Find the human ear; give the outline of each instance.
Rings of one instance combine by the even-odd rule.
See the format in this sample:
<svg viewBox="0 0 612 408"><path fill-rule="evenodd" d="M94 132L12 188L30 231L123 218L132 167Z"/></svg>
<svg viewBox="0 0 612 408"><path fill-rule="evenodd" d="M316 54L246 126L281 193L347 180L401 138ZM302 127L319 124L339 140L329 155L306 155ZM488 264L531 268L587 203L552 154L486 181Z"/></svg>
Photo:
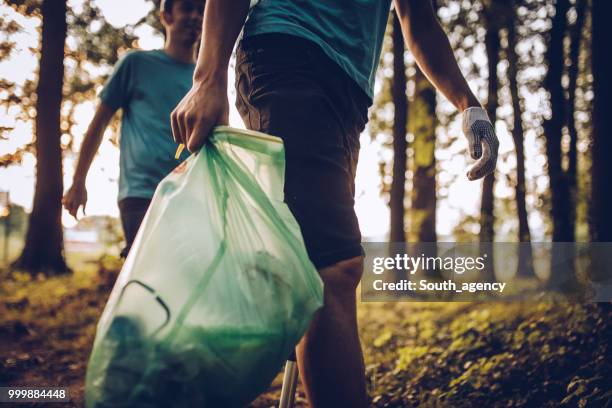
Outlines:
<svg viewBox="0 0 612 408"><path fill-rule="evenodd" d="M173 18L172 13L171 13L167 11L161 11L160 14L160 20L162 23L162 25L172 25L173 23Z"/></svg>

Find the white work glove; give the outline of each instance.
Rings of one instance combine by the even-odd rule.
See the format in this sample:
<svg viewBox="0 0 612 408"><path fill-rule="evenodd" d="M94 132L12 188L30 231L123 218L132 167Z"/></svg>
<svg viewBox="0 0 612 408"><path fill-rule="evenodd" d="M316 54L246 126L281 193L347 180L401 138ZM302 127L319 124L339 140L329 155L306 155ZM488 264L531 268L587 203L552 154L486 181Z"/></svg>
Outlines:
<svg viewBox="0 0 612 408"><path fill-rule="evenodd" d="M467 172L467 176L469 180L477 180L491 173L495 170L497 160L499 143L495 133L494 128L488 117L487 113L482 107L471 107L462 112L462 128L464 133L468 140L470 156L477 161Z"/></svg>

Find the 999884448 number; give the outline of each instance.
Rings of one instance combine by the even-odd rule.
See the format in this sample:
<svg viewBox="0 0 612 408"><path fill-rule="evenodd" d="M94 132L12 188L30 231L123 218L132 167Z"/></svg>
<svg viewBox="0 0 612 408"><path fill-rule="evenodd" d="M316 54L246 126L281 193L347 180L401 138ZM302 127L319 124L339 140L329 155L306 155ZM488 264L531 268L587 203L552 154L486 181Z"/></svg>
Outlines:
<svg viewBox="0 0 612 408"><path fill-rule="evenodd" d="M29 386L18 387L12 386L14 387L0 387L0 403L5 402L65 402L69 401L69 395L67 387L27 387Z"/></svg>

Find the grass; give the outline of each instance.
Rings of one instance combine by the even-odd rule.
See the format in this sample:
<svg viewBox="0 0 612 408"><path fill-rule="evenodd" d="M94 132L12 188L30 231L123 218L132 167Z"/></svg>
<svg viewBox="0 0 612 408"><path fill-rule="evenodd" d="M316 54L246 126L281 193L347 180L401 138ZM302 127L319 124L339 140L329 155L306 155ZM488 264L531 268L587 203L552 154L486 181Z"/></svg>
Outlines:
<svg viewBox="0 0 612 408"><path fill-rule="evenodd" d="M609 340L612 336L609 308L605 305L561 303L459 303L359 303L358 313L371 405L377 407L458 407L479 406L495 407L612 406ZM0 385L69 386L72 402L65 406L83 406L84 375L95 332L96 324L122 263L113 257L96 258L86 254L69 254L68 261L75 273L50 279L4 270L0 279ZM280 374L265 393L252 403L252 407L268 407L277 405L281 383ZM296 406L306 406L303 390L299 387Z"/></svg>

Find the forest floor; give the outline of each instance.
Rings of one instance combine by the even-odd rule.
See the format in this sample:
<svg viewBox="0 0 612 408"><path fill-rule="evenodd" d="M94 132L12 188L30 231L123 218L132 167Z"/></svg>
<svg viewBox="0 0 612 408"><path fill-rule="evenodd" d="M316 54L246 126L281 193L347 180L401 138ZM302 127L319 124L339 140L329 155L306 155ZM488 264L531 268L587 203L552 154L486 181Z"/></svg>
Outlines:
<svg viewBox="0 0 612 408"><path fill-rule="evenodd" d="M377 407L612 407L612 367L610 343L612 336L612 313L608 305L552 302L524 303L447 303L398 302L394 303L359 303L358 313L371 405ZM121 262L108 257L96 262L80 262L71 275L48 278L32 278L28 275L4 270L0 277L0 386L69 386L71 401L64 406L83 407L85 370L95 333L96 324L116 278ZM252 407L272 407L277 404L281 385L280 373L267 391L252 403ZM299 385L296 406L306 407L303 390Z"/></svg>

